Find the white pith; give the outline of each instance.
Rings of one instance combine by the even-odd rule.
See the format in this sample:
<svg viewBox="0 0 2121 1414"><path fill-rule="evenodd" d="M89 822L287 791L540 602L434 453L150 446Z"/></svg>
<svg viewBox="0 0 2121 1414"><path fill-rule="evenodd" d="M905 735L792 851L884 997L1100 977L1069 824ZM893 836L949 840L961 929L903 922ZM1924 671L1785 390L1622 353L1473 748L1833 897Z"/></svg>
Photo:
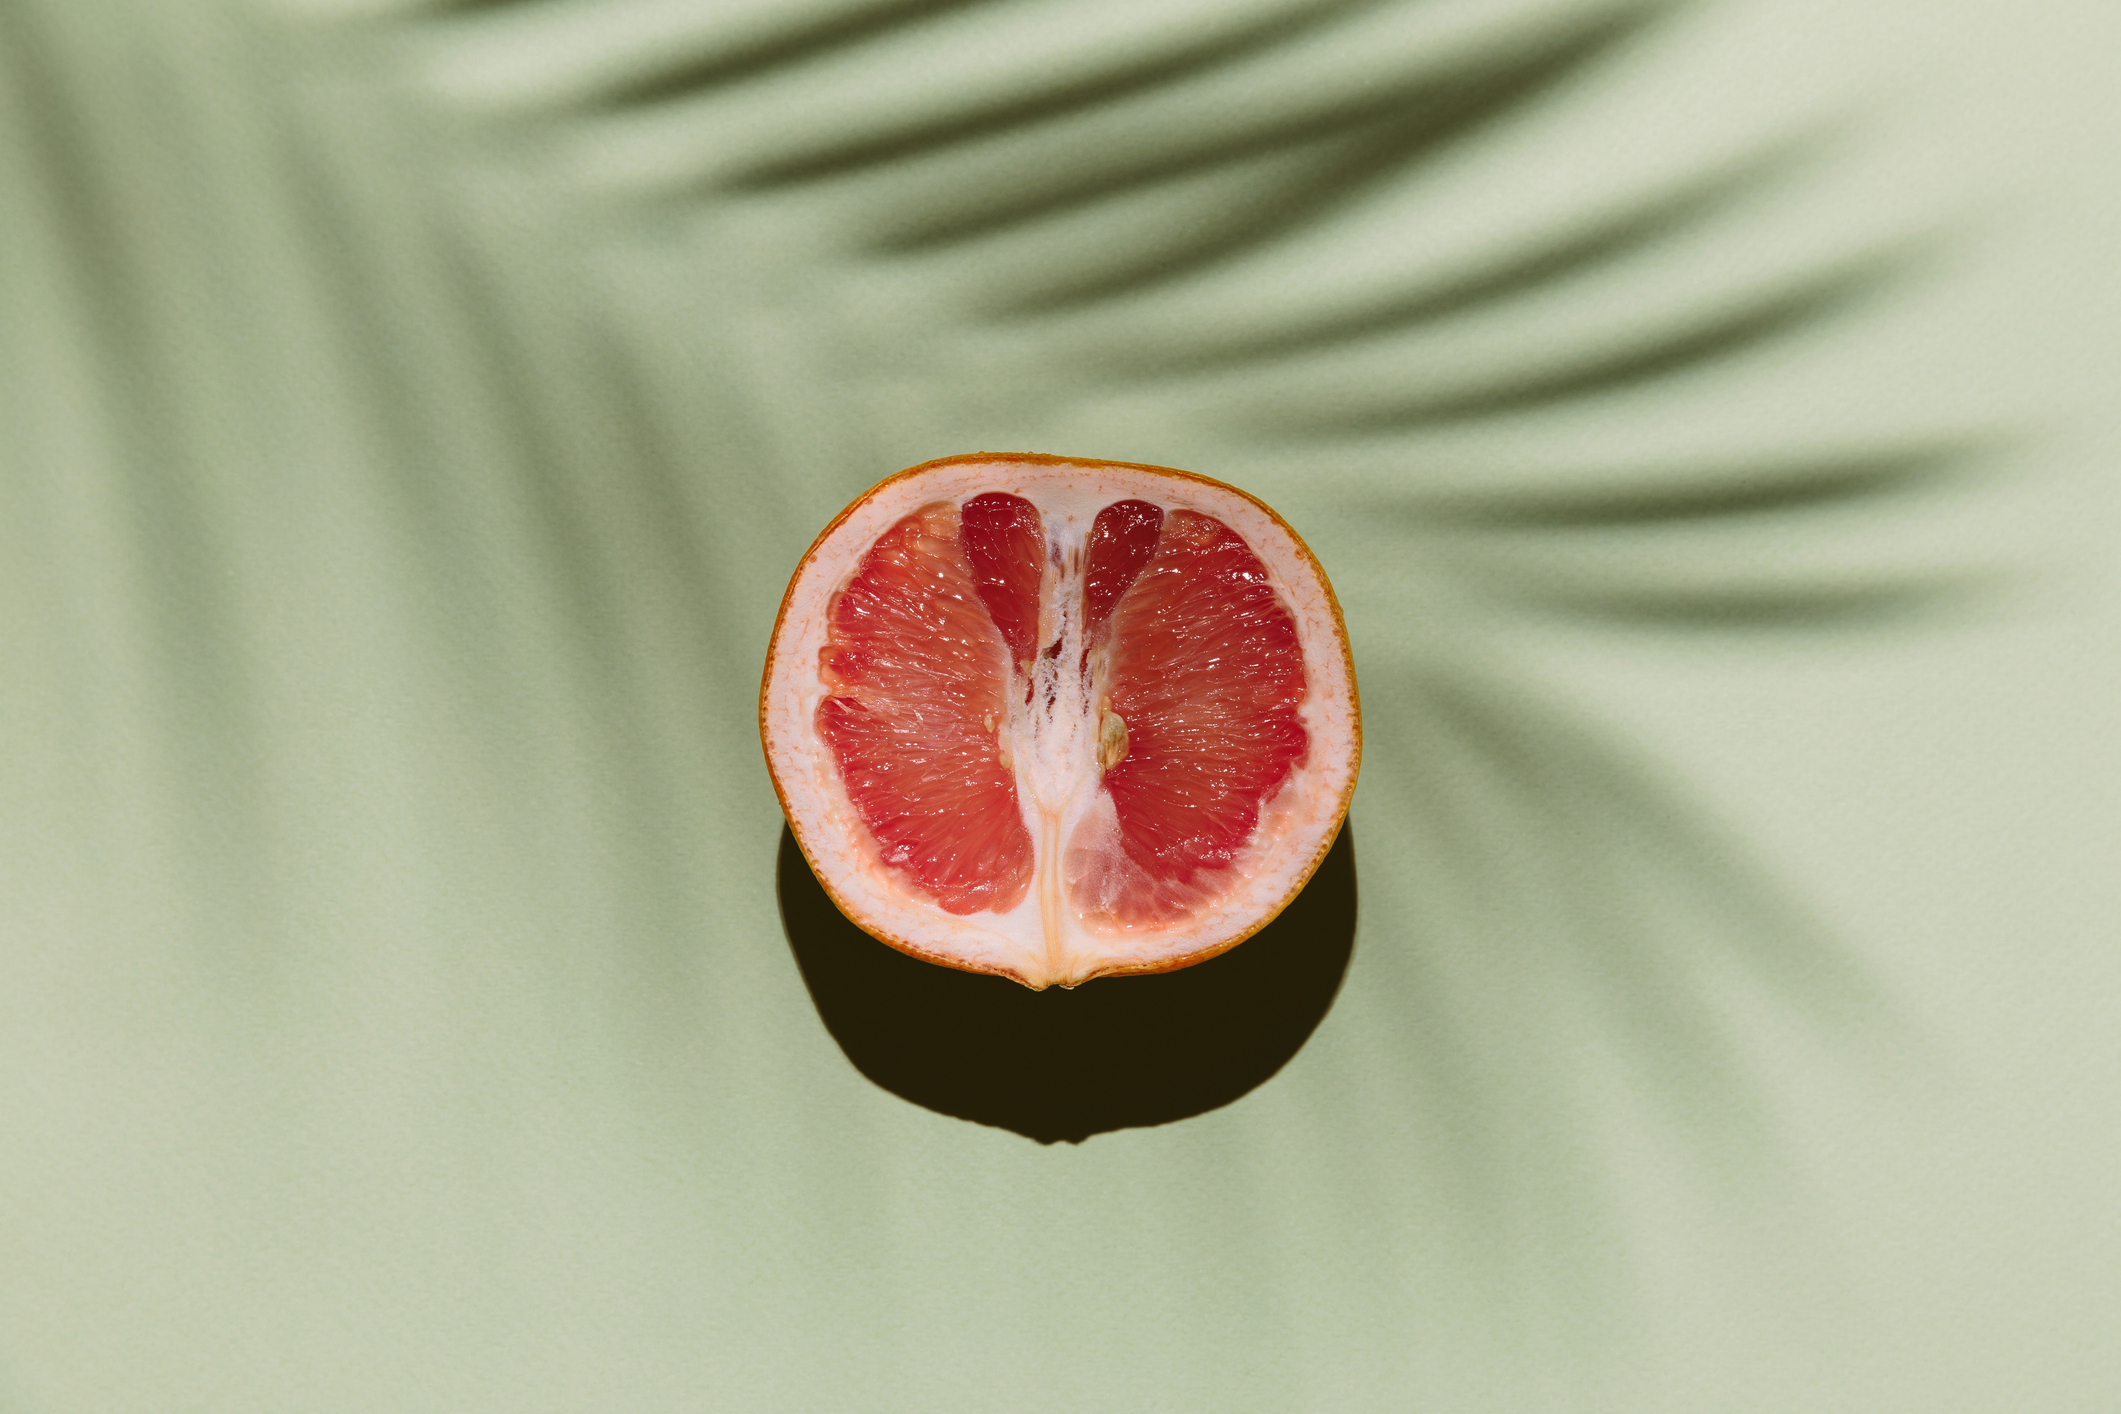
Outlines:
<svg viewBox="0 0 2121 1414"><path fill-rule="evenodd" d="M1359 736L1352 671L1330 589L1301 543L1271 514L1235 490L1169 472L1098 463L1036 462L984 455L939 463L893 480L870 494L812 551L791 585L768 667L761 717L767 755L796 839L829 892L854 921L878 936L940 962L1012 976L1032 987L1072 984L1103 973L1154 970L1213 953L1253 931L1287 901L1324 855L1342 818L1355 769ZM1258 831L1227 873L1228 887L1185 921L1163 928L1105 931L1086 925L1065 898L1062 856L1079 823L1096 812L1111 814L1096 758L1100 703L1080 677L1082 548L1098 510L1129 497L1212 516L1248 542L1296 621L1304 654L1306 694L1297 707L1311 742L1306 758L1262 810ZM946 914L880 859L813 724L826 689L817 669L831 597L881 535L904 516L935 501L961 502L986 492L1006 492L1031 501L1043 517L1050 558L1037 642L1064 644L1060 653L1038 659L1031 703L1012 702L1011 720L999 726L1038 863L1025 900L1006 913Z"/></svg>

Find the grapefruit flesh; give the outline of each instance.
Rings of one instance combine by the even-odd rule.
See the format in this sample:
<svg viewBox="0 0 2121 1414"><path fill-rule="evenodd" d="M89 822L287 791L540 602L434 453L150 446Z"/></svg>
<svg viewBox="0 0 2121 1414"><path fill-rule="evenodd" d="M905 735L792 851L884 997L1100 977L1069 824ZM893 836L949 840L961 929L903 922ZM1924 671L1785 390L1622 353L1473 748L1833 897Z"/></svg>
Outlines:
<svg viewBox="0 0 2121 1414"><path fill-rule="evenodd" d="M1308 736L1298 709L1306 685L1295 625L1257 557L1227 525L1197 513L1180 509L1165 516L1147 561L1113 604L1093 652L1093 693L1124 735L1124 753L1104 765L1101 788L1110 798L1116 841L1087 821L1071 843L1066 868L1073 900L1087 918L1130 926L1179 920L1222 886L1227 871L1257 831L1260 809L1308 752Z"/></svg>
<svg viewBox="0 0 2121 1414"><path fill-rule="evenodd" d="M1011 643L992 615L963 540L956 508L944 503L903 519L879 540L830 607L831 631L818 666L830 693L816 711L819 734L833 754L852 804L877 843L880 859L947 912L1004 911L1020 902L1031 881L1032 854L1013 775L997 756L992 724L1007 715Z"/></svg>
<svg viewBox="0 0 2121 1414"><path fill-rule="evenodd" d="M767 759L798 842L833 899L855 922L892 945L939 963L1008 975L1033 987L1199 962L1250 935L1292 898L1334 839L1353 785L1360 740L1351 659L1329 584L1299 538L1259 502L1219 483L1167 469L1029 456L979 456L927 464L883 482L834 521L797 570L777 624L761 702Z"/></svg>

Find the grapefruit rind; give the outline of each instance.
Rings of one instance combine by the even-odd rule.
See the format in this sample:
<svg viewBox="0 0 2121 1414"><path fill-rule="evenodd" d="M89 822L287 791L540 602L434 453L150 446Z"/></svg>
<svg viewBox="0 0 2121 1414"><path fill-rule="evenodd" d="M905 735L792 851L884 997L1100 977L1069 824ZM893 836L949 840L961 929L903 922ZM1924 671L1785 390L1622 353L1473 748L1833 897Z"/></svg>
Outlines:
<svg viewBox="0 0 2121 1414"><path fill-rule="evenodd" d="M761 687L760 722L769 771L796 841L828 895L851 921L898 950L940 965L1007 976L1033 988L1075 985L1094 976L1158 973L1206 960L1246 939L1273 919L1301 889L1330 849L1346 812L1359 768L1361 733L1353 664L1341 613L1325 574L1299 536L1267 506L1241 490L1193 473L1147 465L1024 454L983 453L928 462L886 478L847 507L815 540L792 576L775 626ZM1021 496L1037 505L1057 535L1085 532L1100 508L1129 497L1214 517L1251 546L1298 625L1307 688L1298 708L1312 742L1306 761L1262 807L1259 830L1229 871L1230 887L1181 923L1141 929L1098 930L1067 910L1040 909L1040 890L1008 914L947 915L883 863L815 729L817 710L827 690L816 669L827 630L825 606L872 545L901 518L934 501L961 501L995 490ZM1066 842L1102 792L1094 792L1057 825L1027 816L1044 871L1059 871Z"/></svg>

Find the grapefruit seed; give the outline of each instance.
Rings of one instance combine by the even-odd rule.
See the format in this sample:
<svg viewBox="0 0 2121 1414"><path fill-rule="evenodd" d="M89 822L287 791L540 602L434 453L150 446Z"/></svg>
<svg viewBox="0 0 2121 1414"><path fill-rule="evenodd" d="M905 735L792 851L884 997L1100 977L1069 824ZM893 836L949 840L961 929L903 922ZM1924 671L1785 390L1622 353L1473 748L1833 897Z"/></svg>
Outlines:
<svg viewBox="0 0 2121 1414"><path fill-rule="evenodd" d="M1265 925L1298 892L1334 840L1353 788L1360 752L1359 710L1345 628L1325 575L1296 534L1260 501L1220 483L1172 469L1031 455L984 454L926 463L883 481L840 514L798 564L775 627L760 702L766 759L796 840L834 902L860 927L902 951L945 965L1009 976L1033 988L1185 966L1222 952Z"/></svg>

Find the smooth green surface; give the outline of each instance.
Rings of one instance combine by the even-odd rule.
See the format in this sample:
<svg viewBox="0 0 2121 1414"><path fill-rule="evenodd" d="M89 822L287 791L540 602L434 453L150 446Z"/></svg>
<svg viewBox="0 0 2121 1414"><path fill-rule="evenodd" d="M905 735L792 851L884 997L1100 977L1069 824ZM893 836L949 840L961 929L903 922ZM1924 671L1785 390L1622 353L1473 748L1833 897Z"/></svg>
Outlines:
<svg viewBox="0 0 2121 1414"><path fill-rule="evenodd" d="M532 0L458 5L11 0L0 20L0 1410L2111 1410L2121 1398L2121 747L2116 740L2121 329L2121 24L2106 4L1414 2L862 4ZM1335 1009L1281 1075L1226 1110L1052 1148L920 1110L862 1080L823 1032L783 940L772 887L780 820L754 737L755 678L784 579L814 531L870 481L913 461L990 447L1178 464L1258 492L1307 535L1346 604L1366 707L1357 948Z"/></svg>

